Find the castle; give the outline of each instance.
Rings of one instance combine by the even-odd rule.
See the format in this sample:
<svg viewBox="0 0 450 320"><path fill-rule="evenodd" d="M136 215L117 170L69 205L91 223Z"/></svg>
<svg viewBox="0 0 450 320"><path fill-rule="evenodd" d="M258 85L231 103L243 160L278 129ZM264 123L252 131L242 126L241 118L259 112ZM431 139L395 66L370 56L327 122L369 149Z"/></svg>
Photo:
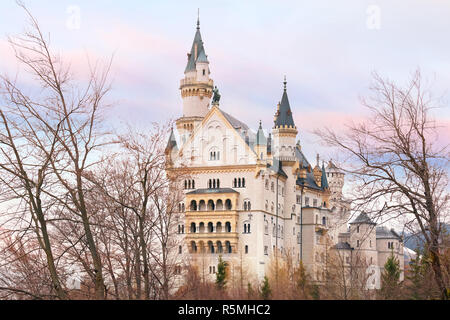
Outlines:
<svg viewBox="0 0 450 320"><path fill-rule="evenodd" d="M354 256L362 257L371 276L368 287L380 288L380 271L390 254L394 253L400 261L403 270L403 240L392 230L377 226L363 212L347 226L350 218L350 202L344 199L342 192L345 176L331 161L321 166L319 156L313 164L304 155L300 142L297 142L298 129L294 121L285 79L281 100L277 106L271 133L266 136L261 122L257 131L253 131L243 122L225 112L214 86L198 20L196 33L180 87L183 104L183 114L176 122L177 136L173 130L166 149L167 171L173 174L186 169L190 175L182 183L184 201L179 204L180 221L177 232L184 240L179 253L186 253L192 261L200 262L210 277L214 280L219 256L232 264L234 258L244 259L251 270L260 280L266 273L270 258L276 252L288 255L297 263L301 260L308 271L318 283L324 279L328 253L332 249L341 259L349 270Z"/></svg>

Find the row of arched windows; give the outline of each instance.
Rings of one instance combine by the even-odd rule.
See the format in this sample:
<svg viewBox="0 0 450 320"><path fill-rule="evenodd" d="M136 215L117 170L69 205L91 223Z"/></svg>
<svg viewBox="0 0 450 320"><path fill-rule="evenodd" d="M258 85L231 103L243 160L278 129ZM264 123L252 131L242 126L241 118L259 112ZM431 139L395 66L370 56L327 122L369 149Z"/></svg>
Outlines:
<svg viewBox="0 0 450 320"><path fill-rule="evenodd" d="M210 161L220 160L220 151L213 151L211 152L210 153Z"/></svg>
<svg viewBox="0 0 450 320"><path fill-rule="evenodd" d="M251 233L251 227L250 223L245 223L244 226L244 233Z"/></svg>
<svg viewBox="0 0 450 320"><path fill-rule="evenodd" d="M211 241L208 241L207 245L205 246L203 241L200 241L198 246L195 241L191 241L190 246L191 253L212 253L210 254L219 253L217 254L226 253L231 254L232 252L232 247L230 242L226 241L224 245L223 245L221 241L217 241L215 244Z"/></svg>
<svg viewBox="0 0 450 320"><path fill-rule="evenodd" d="M220 187L220 180L218 179L209 179L208 184L208 188L211 189L219 189Z"/></svg>
<svg viewBox="0 0 450 320"><path fill-rule="evenodd" d="M208 200L207 204L204 200L200 200L198 204L196 200L192 200L190 204L190 211L217 211L232 210L232 203L230 199L226 199L224 203L220 198L216 203L212 200Z"/></svg>
<svg viewBox="0 0 450 320"><path fill-rule="evenodd" d="M195 189L195 180L185 180L184 183L184 189Z"/></svg>
<svg viewBox="0 0 450 320"><path fill-rule="evenodd" d="M245 178L235 178L233 181L233 188L244 188L246 187L246 183Z"/></svg>
<svg viewBox="0 0 450 320"><path fill-rule="evenodd" d="M245 200L244 203L244 211L251 211L251 204L250 200Z"/></svg>
<svg viewBox="0 0 450 320"><path fill-rule="evenodd" d="M219 222L215 225L211 222L209 222L206 226L204 222L199 223L198 227L197 224L193 222L190 226L190 233L215 233L213 232L220 233L231 233L232 231L231 223L230 222L226 222L224 226L223 226L221 222Z"/></svg>

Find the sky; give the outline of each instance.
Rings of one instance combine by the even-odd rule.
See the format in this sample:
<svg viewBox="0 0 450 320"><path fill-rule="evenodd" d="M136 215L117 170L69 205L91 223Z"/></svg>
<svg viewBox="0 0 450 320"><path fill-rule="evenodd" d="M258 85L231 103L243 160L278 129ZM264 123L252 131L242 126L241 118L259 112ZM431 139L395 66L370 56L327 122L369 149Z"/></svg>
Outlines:
<svg viewBox="0 0 450 320"><path fill-rule="evenodd" d="M195 32L198 8L200 10L201 30L213 78L222 95L221 108L256 129L261 119L265 130L271 130L277 103L282 97L283 77L287 77L289 99L304 152L312 160L318 151L324 159L332 157L334 151L321 146L312 131L317 128L327 127L340 128L348 121L359 121L367 111L360 105L360 97L367 96L371 82L371 74L375 71L401 84L405 84L413 72L419 67L435 94L442 98L443 108L439 110L439 119L444 126L439 139L450 142L450 110L449 106L450 72L450 2L439 0L401 0L393 1L371 0L266 1L262 0L168 1L46 0L24 0L25 3L39 21L44 32L50 34L52 48L70 62L74 72L81 77L87 70L86 58L106 61L113 55L111 100L114 106L109 110L108 121L146 126L153 122L163 122L181 117L182 103L179 88ZM0 5L0 70L14 74L18 69L6 42L6 37L22 33L27 24L24 12L11 0L1 0Z"/></svg>

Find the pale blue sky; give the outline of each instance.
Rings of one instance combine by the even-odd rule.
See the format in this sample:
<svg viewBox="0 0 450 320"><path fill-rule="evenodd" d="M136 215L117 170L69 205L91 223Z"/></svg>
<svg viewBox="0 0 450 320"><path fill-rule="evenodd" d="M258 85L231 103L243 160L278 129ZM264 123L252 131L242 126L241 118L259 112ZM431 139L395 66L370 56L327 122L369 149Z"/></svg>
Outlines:
<svg viewBox="0 0 450 320"><path fill-rule="evenodd" d="M261 118L266 129L272 126L276 103L281 99L283 75L287 75L289 96L295 119L305 151L311 159L318 150L326 156L329 152L315 145L314 138L309 132L319 126L334 126L352 118L357 119L365 111L360 107L358 97L367 94L372 71L377 71L403 84L418 66L433 85L433 90L448 102L450 83L450 2L437 0L369 1L362 0L324 1L139 1L29 0L25 2L41 23L43 30L50 33L54 47L73 62L74 71L82 73L86 51L92 58L107 58L114 53L114 80L112 97L117 104L111 114L116 119L144 124L153 121L163 121L179 117L181 113L181 99L178 89L194 35L198 8L200 8L202 35L209 58L212 75L222 94L221 108L255 128ZM26 24L24 15L13 0L1 0L0 5L0 69L14 71L15 65L7 54L5 35L21 32ZM73 4L81 9L81 24L79 30L70 30L66 25L69 15L66 9ZM369 5L380 9L380 29L369 29L367 25ZM450 125L450 113L448 105L440 113L440 118Z"/></svg>

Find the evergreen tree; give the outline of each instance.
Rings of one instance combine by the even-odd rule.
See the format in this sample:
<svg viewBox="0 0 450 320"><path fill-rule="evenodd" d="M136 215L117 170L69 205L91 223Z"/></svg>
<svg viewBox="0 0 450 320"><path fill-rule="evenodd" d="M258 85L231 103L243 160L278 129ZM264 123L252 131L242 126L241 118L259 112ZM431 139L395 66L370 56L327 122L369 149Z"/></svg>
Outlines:
<svg viewBox="0 0 450 320"><path fill-rule="evenodd" d="M308 295L307 293L309 285L308 276L305 268L302 261L300 261L299 266L296 270L295 272L296 284L298 291L302 294L302 298L306 299Z"/></svg>
<svg viewBox="0 0 450 320"><path fill-rule="evenodd" d="M265 276L261 287L261 296L263 300L269 300L271 295L272 290L271 290L268 278L269 277Z"/></svg>
<svg viewBox="0 0 450 320"><path fill-rule="evenodd" d="M216 285L219 290L223 290L225 287L227 283L227 277L226 270L227 264L224 260L223 262L222 256L219 256L219 259L218 270L216 274Z"/></svg>
<svg viewBox="0 0 450 320"><path fill-rule="evenodd" d="M401 271L399 261L392 252L391 255L386 262L384 266L384 269L381 275L381 294L383 298L388 299L393 299L397 296L400 285L400 277Z"/></svg>

